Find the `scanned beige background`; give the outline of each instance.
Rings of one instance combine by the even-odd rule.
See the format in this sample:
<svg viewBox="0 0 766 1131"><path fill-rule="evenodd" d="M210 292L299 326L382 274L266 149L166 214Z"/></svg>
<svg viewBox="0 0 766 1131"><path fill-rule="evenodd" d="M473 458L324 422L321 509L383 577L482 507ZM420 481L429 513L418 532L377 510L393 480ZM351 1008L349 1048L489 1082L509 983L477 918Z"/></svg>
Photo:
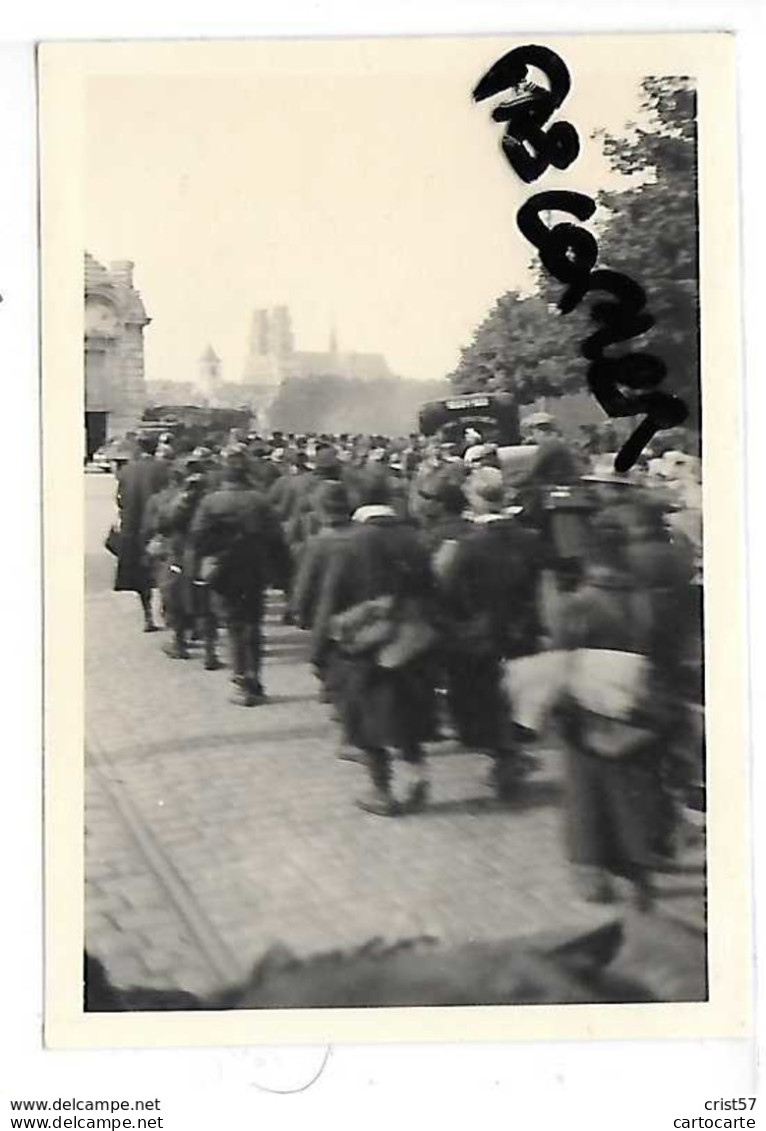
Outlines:
<svg viewBox="0 0 766 1131"><path fill-rule="evenodd" d="M186 1045L471 1039L582 1039L588 1037L744 1036L749 1033L752 965L745 702L741 437L741 391L736 133L733 36L705 35L562 36L208 43L44 45L39 50L41 170L43 433L45 506L46 900L46 1038L49 1045ZM643 74L688 74L698 81L700 123L701 306L703 354L706 670L709 825L709 1002L671 1005L388 1009L85 1016L81 1006L83 907L83 713L82 266L88 202L84 194L85 90L89 78L116 74L218 77L246 70L278 81L286 73L391 76L391 99L397 98L396 76L449 71L469 89L492 62L513 46L544 41L565 57L576 84L590 75L591 98L602 98ZM470 206L496 211L498 228L511 232L519 192L482 107L476 110L474 135L460 135L469 152L490 149L497 164L483 199ZM556 182L577 189L584 184L577 161ZM430 128L443 132L444 149L456 144L450 120L436 120ZM497 249L487 246L487 271L497 273ZM162 240L161 218L146 216L156 240ZM578 126L575 100L565 104L567 118ZM544 176L530 192L554 183ZM401 171L402 179L418 176L415 168Z"/></svg>

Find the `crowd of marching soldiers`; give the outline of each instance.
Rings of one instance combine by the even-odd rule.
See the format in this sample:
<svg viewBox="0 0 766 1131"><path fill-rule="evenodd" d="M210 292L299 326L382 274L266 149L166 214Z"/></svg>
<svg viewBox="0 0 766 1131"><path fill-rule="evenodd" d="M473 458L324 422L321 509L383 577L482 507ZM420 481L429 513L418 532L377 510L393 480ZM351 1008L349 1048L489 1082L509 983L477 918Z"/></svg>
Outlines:
<svg viewBox="0 0 766 1131"><path fill-rule="evenodd" d="M330 705L343 733L339 754L365 765L368 789L357 803L368 812L392 816L415 812L428 803L431 788L426 747L450 728L463 747L489 755L491 784L500 799L514 799L533 762L526 743L529 733L509 704L508 664L518 658L584 646L646 655L654 677L652 707L627 734L567 702L557 721L568 753L569 847L587 899L613 899L613 876L628 878L645 906L650 903L650 872L671 852L672 816L665 820L669 754L678 740L680 696L697 696L701 669L698 606L699 545L674 517L694 509L678 502L678 479L662 473L669 453L655 450L640 471L618 476L602 459L592 435L578 448L563 441L550 417L537 413L528 436L535 450L518 462L468 430L462 443L443 444L414 435L394 444L379 436L232 437L224 444L177 454L169 437L158 444L139 438L136 454L117 469L120 540L115 588L139 593L146 631L156 631L151 592L158 589L163 618L171 633L163 649L172 660L188 660L197 646L208 671L221 667L221 634L224 629L235 702L249 708L268 702L263 675L263 627L267 589L284 593L284 620L307 631L321 699ZM685 481L692 490L699 477L692 469Z"/></svg>

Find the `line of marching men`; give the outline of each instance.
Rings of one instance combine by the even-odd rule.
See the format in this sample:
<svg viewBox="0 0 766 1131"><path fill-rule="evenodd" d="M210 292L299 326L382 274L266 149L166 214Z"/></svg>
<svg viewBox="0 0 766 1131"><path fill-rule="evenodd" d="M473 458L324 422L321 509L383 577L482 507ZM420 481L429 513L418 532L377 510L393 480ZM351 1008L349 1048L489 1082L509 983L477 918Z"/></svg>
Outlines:
<svg viewBox="0 0 766 1131"><path fill-rule="evenodd" d="M642 699L610 717L599 704L562 693L554 706L558 730L567 753L568 843L585 898L613 899L615 875L630 880L641 906L650 906L652 871L671 853L672 823L666 788L678 722L678 692L688 654L692 565L685 547L669 534L662 507L645 488L626 492L629 478L591 483L588 503L579 507L577 539L558 536L542 498L579 491L581 470L559 445L547 482L530 480L509 499L507 483L491 448L471 462L423 458L404 476L382 462L343 461L335 445L319 445L311 459L297 451L288 468L273 461L269 447L233 443L218 453L201 448L180 459L158 459L147 446L119 472L120 546L115 587L139 593L146 631L155 631L150 593L159 587L165 620L173 634L164 649L172 659L188 659L191 640L200 640L206 669L219 668L219 625L226 627L235 701L249 707L267 702L262 676L265 599L269 587L285 592L287 617L309 632L311 662L342 729L342 752L364 762L368 789L357 801L365 811L390 817L417 811L429 802L430 784L426 744L437 739L446 715L463 746L489 755L491 783L500 799L516 798L528 767L523 728L510 717L506 673L509 660L541 654L600 650L614 669L620 655L642 658ZM595 678L608 681L613 675L602 667Z"/></svg>

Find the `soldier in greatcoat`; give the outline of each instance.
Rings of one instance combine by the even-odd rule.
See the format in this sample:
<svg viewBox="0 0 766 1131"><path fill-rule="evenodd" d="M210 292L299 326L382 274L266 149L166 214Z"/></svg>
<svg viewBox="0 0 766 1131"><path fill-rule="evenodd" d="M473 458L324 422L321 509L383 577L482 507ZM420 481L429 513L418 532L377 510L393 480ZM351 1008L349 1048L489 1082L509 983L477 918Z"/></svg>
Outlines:
<svg viewBox="0 0 766 1131"><path fill-rule="evenodd" d="M120 521L120 542L114 586L115 591L131 591L138 594L143 612L145 633L157 631L152 612L151 595L154 584L151 565L147 560L144 527L145 511L150 498L167 485L170 473L169 464L153 458L154 441L151 437L139 436L137 442L138 454L124 466L118 478L117 503Z"/></svg>
<svg viewBox="0 0 766 1131"><path fill-rule="evenodd" d="M495 468L483 468L474 472L464 488L472 509L472 529L458 539L451 559L440 573L440 595L447 630L443 655L448 705L462 744L487 753L493 758L492 783L500 797L512 796L519 778L519 761L502 684L502 661L535 651L538 631L536 589L539 572L538 536L521 525L507 507L502 473Z"/></svg>
<svg viewBox="0 0 766 1131"><path fill-rule="evenodd" d="M327 482L322 485L315 501L321 526L320 530L308 539L295 580L292 596L292 609L296 623L300 628L309 629L313 626L323 579L338 540L348 534L352 508L347 491L341 482Z"/></svg>
<svg viewBox="0 0 766 1131"><path fill-rule="evenodd" d="M205 665L208 670L215 670L219 665L215 649L216 632L215 622L208 602L200 601L194 578L194 555L191 537L191 529L195 514L205 494L205 476L191 458L183 469L184 479L177 489L163 498L158 510L157 531L164 541L163 586L169 623L174 635L173 641L164 646L165 653L172 659L189 659L188 644L199 620L201 624L205 648Z"/></svg>
<svg viewBox="0 0 766 1131"><path fill-rule="evenodd" d="M249 476L247 449L239 443L224 452L223 481L221 487L205 496L197 509L191 530L195 559L195 576L208 583L221 602L229 633L234 682L237 688L234 702L250 707L266 700L261 675L263 647L262 628L265 611L265 592L269 584L282 584L287 567L287 553L279 524L263 493L252 486Z"/></svg>
<svg viewBox="0 0 766 1131"><path fill-rule="evenodd" d="M426 802L429 788L423 742L432 735L434 713L432 667L427 651L411 655L395 667L382 667L375 649L356 652L341 645L334 647L333 617L355 610L363 610L379 599L392 598L402 612L402 618L426 617L433 598L433 580L427 554L414 527L400 518L390 504L389 478L382 467L369 467L357 482L357 505L348 535L336 541L325 576L314 621L313 662L326 665L336 696L346 740L363 753L370 778L370 791L357 800L360 807L372 813L391 816L421 807ZM392 750L399 754L395 782Z"/></svg>
<svg viewBox="0 0 766 1131"><path fill-rule="evenodd" d="M145 555L152 579L152 587L159 589L161 614L166 627L175 628L178 586L176 577L168 567L173 552L163 524L167 510L175 501L182 487L185 476L185 468L181 460L169 464L169 481L165 487L151 496L145 508L142 526L142 538L145 549Z"/></svg>
<svg viewBox="0 0 766 1131"><path fill-rule="evenodd" d="M419 502L418 508L422 539L429 550L438 560L439 554L447 555L444 550L446 542L452 549L472 528L471 522L465 513L467 509L467 500L461 485L445 474L433 473L420 481L417 491Z"/></svg>
<svg viewBox="0 0 766 1131"><path fill-rule="evenodd" d="M343 484L339 482L329 481L322 485L317 501L322 528L309 538L302 555L292 594L291 607L295 622L300 628L313 630L322 587L339 543L350 534L351 506L348 494ZM319 649L315 662L315 672L322 685L321 699L327 702L333 702L331 682L328 678L328 664L326 650Z"/></svg>

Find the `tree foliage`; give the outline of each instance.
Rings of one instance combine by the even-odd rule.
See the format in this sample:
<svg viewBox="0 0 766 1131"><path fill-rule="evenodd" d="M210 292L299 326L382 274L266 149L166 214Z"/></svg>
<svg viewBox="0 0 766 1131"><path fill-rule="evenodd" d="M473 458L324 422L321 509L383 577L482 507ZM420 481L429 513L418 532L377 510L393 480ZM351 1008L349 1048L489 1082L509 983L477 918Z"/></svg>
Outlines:
<svg viewBox="0 0 766 1131"><path fill-rule="evenodd" d="M647 305L656 323L639 344L664 360L669 370L664 387L684 398L690 409L690 423L697 425L699 408L699 336L696 93L689 80L680 78L648 78L643 82L644 104L651 128L634 127L626 138L604 137L604 150L617 172L641 175L642 182L620 192L601 193L598 201L611 213L600 239L601 261L624 272L642 285L647 294Z"/></svg>
<svg viewBox="0 0 766 1131"><path fill-rule="evenodd" d="M696 94L688 78L648 77L642 83L642 125L627 126L624 137L599 134L604 151L614 171L630 179L623 188L598 194L604 217L598 231L599 265L625 273L644 288L655 325L646 335L611 350L613 355L633 349L649 351L665 360L669 374L663 387L682 396L690 407L690 423L697 423L699 381L696 131ZM580 343L594 329L589 319L589 304L600 296L587 297L575 311L563 316L554 308L562 289L537 265L535 293L526 297L513 290L501 296L474 334L450 380L461 390L495 388L513 391L524 404L540 396L554 396L585 387L587 362L580 355Z"/></svg>
<svg viewBox="0 0 766 1131"><path fill-rule="evenodd" d="M582 387L582 374L577 355L577 342L571 341L570 325L560 326L561 318L552 307L553 295L541 294L523 296L517 291L510 291L499 298L488 315L478 328L471 343L462 350L460 362L451 379L460 390L513 391L521 403L528 403L540 396L554 396L565 392L576 391Z"/></svg>

